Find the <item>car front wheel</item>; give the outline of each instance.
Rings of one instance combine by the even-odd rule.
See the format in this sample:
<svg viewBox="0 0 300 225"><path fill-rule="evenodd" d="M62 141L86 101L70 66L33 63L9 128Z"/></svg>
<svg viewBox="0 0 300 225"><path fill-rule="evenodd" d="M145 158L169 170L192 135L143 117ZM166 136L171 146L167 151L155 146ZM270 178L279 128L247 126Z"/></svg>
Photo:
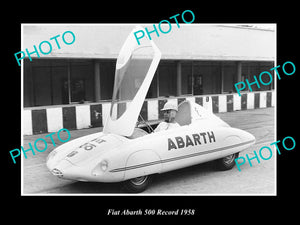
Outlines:
<svg viewBox="0 0 300 225"><path fill-rule="evenodd" d="M146 190L152 179L152 177L150 176L143 176L135 178L125 181L123 185L124 190L130 193L139 193L144 191L145 190Z"/></svg>

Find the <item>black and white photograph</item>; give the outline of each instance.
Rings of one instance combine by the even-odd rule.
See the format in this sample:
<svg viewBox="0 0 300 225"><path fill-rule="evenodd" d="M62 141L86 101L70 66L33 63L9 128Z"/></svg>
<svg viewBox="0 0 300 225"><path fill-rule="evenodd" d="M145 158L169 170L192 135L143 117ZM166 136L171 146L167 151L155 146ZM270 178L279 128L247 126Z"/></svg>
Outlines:
<svg viewBox="0 0 300 225"><path fill-rule="evenodd" d="M298 13L292 3L234 2L195 2L198 6L181 6L177 3L166 2L163 6L154 2L112 2L112 5L87 1L81 2L38 3L26 2L5 6L2 15L2 107L2 182L4 201L4 219L21 218L20 222L41 223L45 221L56 224L67 222L102 223L120 223L136 222L151 223L153 218L161 224L181 221L186 224L190 218L195 222L225 223L230 220L236 222L257 219L264 224L287 214L292 221L294 215L291 204L297 199L298 157L297 143L298 127L298 98L297 58L298 52L297 29Z"/></svg>
<svg viewBox="0 0 300 225"><path fill-rule="evenodd" d="M280 139L276 138L277 96L277 83L285 79L293 79L296 69L295 63L289 57L279 65L277 61L277 23L194 23L196 12L186 10L151 23L21 23L21 50L14 54L15 63L21 67L21 145L9 151L11 164L21 164L21 196L258 196L277 196L277 160L284 152L292 152L296 145L295 138L287 134ZM175 211L167 213L194 213L194 211ZM111 210L111 214L118 212Z"/></svg>

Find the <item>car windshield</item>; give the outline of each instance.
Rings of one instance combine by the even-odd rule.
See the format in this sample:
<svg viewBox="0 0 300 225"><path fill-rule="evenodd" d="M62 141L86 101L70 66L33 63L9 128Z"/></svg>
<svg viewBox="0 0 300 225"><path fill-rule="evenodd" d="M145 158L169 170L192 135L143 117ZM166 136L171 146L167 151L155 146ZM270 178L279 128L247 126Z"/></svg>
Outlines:
<svg viewBox="0 0 300 225"><path fill-rule="evenodd" d="M115 78L113 95L112 104L110 112L110 115L113 120L116 120L120 118L126 110L126 104L129 104L133 99L138 91L144 80L146 76L152 61L154 57L154 52L152 46L140 46L142 47L135 48L126 62L125 62L125 56L118 58L115 74Z"/></svg>

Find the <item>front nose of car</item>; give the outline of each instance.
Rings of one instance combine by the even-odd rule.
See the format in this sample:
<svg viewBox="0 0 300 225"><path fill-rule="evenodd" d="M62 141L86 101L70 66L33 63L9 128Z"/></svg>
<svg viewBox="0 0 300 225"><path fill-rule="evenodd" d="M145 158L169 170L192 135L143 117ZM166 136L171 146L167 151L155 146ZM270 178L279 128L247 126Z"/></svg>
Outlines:
<svg viewBox="0 0 300 225"><path fill-rule="evenodd" d="M57 163L53 169L51 169L51 173L55 176L59 178L61 178L68 179L68 175L67 171L73 166L68 160L64 159L62 160L58 163Z"/></svg>

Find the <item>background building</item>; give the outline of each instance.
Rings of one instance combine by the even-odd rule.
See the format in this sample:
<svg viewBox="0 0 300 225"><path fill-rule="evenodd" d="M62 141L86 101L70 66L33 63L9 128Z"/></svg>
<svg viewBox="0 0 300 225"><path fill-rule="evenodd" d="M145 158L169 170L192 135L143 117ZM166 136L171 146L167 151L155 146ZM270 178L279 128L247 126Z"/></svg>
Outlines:
<svg viewBox="0 0 300 225"><path fill-rule="evenodd" d="M122 45L135 24L110 24L102 25L80 24L58 25L22 25L22 51L26 48L31 52L43 41L49 41L52 45L51 54L38 56L34 53L31 54L32 62L26 57L23 61L23 130L24 134L31 134L56 131L62 128L75 129L85 128L93 126L102 126L108 113L112 94L116 59ZM159 119L161 115L159 110L168 97L178 102L188 98L201 104L212 108L214 112L221 112L274 106L274 78L271 85L258 87L252 84L253 93L245 89L241 97L236 94L234 83L247 80L253 82L253 75L257 76L263 71L268 71L273 67L276 53L276 34L274 29L266 29L259 26L199 24L180 24L180 29L173 23L172 30L167 34L160 33L158 38L154 32L151 36L162 53L162 57L147 96L145 103L141 112L144 118L150 120ZM75 35L75 42L70 45L65 45L60 37L66 31L72 31ZM50 38L58 35L59 48ZM144 24L150 30L153 24Z"/></svg>

